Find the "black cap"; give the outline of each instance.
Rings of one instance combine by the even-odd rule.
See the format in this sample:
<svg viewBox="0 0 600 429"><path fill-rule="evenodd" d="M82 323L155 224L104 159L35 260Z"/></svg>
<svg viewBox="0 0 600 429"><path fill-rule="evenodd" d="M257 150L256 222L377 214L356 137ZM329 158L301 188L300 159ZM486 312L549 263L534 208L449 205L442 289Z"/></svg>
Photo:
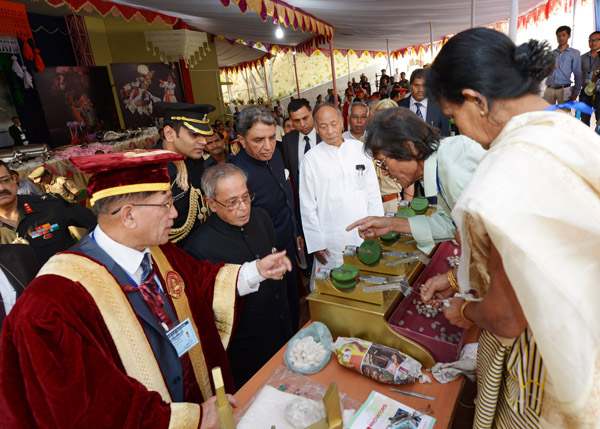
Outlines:
<svg viewBox="0 0 600 429"><path fill-rule="evenodd" d="M208 136L213 135L213 131L210 125L207 115L216 109L214 105L206 104L172 103L164 102L158 102L153 105L157 108L164 110L163 117L167 120L171 120L180 122L182 126L192 133Z"/></svg>

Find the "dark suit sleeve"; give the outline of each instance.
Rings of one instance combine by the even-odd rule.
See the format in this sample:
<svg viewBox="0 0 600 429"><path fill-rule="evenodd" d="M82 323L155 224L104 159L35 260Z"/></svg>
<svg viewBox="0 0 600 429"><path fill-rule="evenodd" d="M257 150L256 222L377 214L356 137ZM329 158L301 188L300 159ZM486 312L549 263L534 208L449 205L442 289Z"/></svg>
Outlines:
<svg viewBox="0 0 600 429"><path fill-rule="evenodd" d="M15 143L20 142L20 134L16 126L15 125L11 125L8 130L11 137L15 142Z"/></svg>
<svg viewBox="0 0 600 429"><path fill-rule="evenodd" d="M440 121L439 127L441 131L442 136L446 137L450 135L449 121L449 117L443 114L439 106L436 106L439 111L439 115Z"/></svg>
<svg viewBox="0 0 600 429"><path fill-rule="evenodd" d="M97 222L96 218L92 211L78 203L69 203L63 200L64 208L64 212L68 221L69 225L80 227L84 228L89 229L96 226Z"/></svg>

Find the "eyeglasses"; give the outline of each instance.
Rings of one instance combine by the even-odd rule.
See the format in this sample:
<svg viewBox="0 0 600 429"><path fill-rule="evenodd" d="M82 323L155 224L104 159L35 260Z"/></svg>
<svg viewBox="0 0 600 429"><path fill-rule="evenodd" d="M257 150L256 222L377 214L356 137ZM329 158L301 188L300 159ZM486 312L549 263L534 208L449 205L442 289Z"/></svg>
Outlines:
<svg viewBox="0 0 600 429"><path fill-rule="evenodd" d="M185 196L185 193L180 193L180 194L166 202L161 204L155 203L133 203L122 206L110 213L112 215L116 214L124 207L128 205L133 206L141 207L139 206L154 207L165 207L169 211L176 201L178 201Z"/></svg>
<svg viewBox="0 0 600 429"><path fill-rule="evenodd" d="M375 160L375 165L379 168L388 171L388 168L385 162L387 158L387 156L385 156L383 160Z"/></svg>
<svg viewBox="0 0 600 429"><path fill-rule="evenodd" d="M229 210L234 210L238 209L242 202L247 205L249 205L251 201L255 200L255 193L250 191L244 194L241 198L237 199L231 199L225 202L227 203L222 203L215 199L211 199Z"/></svg>

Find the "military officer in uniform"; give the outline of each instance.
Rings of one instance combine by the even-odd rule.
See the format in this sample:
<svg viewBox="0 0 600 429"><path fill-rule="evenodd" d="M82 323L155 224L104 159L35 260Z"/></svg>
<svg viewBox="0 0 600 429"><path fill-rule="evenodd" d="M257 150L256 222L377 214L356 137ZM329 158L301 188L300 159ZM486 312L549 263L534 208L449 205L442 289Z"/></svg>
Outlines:
<svg viewBox="0 0 600 429"><path fill-rule="evenodd" d="M77 187L73 181L62 176L58 176L56 177L42 166L35 169L28 177L33 183L42 185L45 193L49 193L58 194L68 202L73 204L76 200L82 191Z"/></svg>
<svg viewBox="0 0 600 429"><path fill-rule="evenodd" d="M54 194L46 194L42 196L28 195L17 195L18 187L4 162L0 161L0 231L2 244L29 244L35 251L38 262L42 265L57 252L66 250L76 242L67 227L74 226L88 229L96 225L96 220L91 211L79 204L71 204Z"/></svg>
<svg viewBox="0 0 600 429"><path fill-rule="evenodd" d="M208 211L201 190L201 178L204 171L204 162L203 155L207 142L207 138L214 134L207 116L209 112L215 110L215 106L206 104L170 103L161 102L154 105L158 108L164 110L164 138L156 147L156 149L163 149L178 153L187 157L186 161L178 161L167 163L171 180L172 192L178 214L169 237L170 241L182 247L191 234L205 219Z"/></svg>

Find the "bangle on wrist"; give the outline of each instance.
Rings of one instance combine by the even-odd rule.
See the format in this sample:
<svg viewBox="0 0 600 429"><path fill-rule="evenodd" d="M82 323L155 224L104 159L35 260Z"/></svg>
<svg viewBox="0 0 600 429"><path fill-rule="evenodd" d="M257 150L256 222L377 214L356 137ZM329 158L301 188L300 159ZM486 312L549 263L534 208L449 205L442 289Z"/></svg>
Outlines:
<svg viewBox="0 0 600 429"><path fill-rule="evenodd" d="M472 303L472 301L466 301L462 304L461 308L460 313L463 320L470 324L474 324L474 322L468 318L465 314L465 310L467 306L468 305Z"/></svg>
<svg viewBox="0 0 600 429"><path fill-rule="evenodd" d="M454 277L453 272L453 270L449 270L447 273L447 278L453 290L458 293L460 292L457 281L456 280Z"/></svg>

